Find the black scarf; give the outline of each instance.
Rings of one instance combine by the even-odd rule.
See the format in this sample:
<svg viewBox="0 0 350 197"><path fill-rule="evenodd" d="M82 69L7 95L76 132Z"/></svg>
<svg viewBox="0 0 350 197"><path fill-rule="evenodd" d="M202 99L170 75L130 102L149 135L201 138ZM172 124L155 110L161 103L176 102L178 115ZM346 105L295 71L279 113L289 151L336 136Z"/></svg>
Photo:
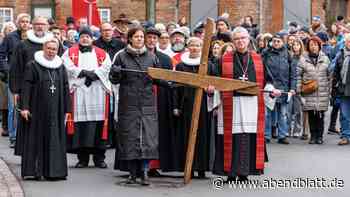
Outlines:
<svg viewBox="0 0 350 197"><path fill-rule="evenodd" d="M83 46L79 44L79 50L83 53L87 52L91 52L92 50L92 46L91 45L89 46Z"/></svg>
<svg viewBox="0 0 350 197"><path fill-rule="evenodd" d="M310 51L309 55L310 59L315 66L316 66L318 62L318 58L319 54L311 53Z"/></svg>

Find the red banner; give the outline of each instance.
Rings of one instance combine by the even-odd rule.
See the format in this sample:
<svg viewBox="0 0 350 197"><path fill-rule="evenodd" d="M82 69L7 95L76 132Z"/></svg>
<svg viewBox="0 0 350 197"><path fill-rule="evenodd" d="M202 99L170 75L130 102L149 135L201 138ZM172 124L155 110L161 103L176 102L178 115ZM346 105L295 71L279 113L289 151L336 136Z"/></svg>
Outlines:
<svg viewBox="0 0 350 197"><path fill-rule="evenodd" d="M73 17L77 20L81 18L87 18L90 25L98 26L99 27L101 23L100 20L99 14L98 12L96 0L72 0L72 13Z"/></svg>

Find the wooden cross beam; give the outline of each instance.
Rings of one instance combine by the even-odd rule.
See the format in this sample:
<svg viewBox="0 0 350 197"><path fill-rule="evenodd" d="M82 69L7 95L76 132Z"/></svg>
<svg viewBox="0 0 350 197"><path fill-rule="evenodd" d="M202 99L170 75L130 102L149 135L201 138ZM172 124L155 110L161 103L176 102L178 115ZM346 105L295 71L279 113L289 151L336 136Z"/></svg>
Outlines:
<svg viewBox="0 0 350 197"><path fill-rule="evenodd" d="M172 71L163 69L153 68L150 67L148 70L148 74L155 79L160 79L164 80L171 81L192 86L196 88L194 105L192 115L191 129L189 135L187 152L186 157L184 183L187 184L191 181L191 174L194 155L196 141L201 104L201 102L203 95L203 89L207 88L210 85L214 86L217 90L224 91L235 91L252 95L258 95L259 89L256 83L248 82L243 81L217 77L209 76L207 75L208 67L208 58L212 36L213 36L214 24L214 20L209 18L208 17L205 27L205 34L204 43L202 49L201 63L200 64L198 74L195 74L186 72Z"/></svg>

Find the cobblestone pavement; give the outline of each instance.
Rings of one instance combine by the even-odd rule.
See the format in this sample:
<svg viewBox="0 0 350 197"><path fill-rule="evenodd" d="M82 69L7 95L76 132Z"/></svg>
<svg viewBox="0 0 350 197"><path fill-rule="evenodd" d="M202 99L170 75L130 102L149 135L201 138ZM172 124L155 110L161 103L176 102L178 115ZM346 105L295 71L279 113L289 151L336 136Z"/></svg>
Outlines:
<svg viewBox="0 0 350 197"><path fill-rule="evenodd" d="M24 192L20 183L16 176L14 175L8 166L2 158L0 156L0 197L22 197L24 196Z"/></svg>

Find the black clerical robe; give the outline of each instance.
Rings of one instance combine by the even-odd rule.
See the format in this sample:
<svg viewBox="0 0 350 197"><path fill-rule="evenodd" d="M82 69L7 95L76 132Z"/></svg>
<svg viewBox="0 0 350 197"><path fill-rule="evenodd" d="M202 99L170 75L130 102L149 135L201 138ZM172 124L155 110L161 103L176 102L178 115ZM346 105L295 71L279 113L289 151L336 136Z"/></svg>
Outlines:
<svg viewBox="0 0 350 197"><path fill-rule="evenodd" d="M69 88L66 71L64 65L57 68L50 68L44 67L34 60L27 64L21 89L22 101L21 107L30 111L31 115L29 121L22 120L25 130L22 130L22 143L23 148L22 157L22 177L32 177L63 178L67 176L66 144L65 121L65 114L70 111Z"/></svg>
<svg viewBox="0 0 350 197"><path fill-rule="evenodd" d="M184 86L179 86L176 91L177 102L175 104L181 112L176 133L175 146L177 151L178 160L176 161L178 170L183 172L186 159L186 155L188 143L189 133L191 126L192 115L196 89L192 87ZM210 151L209 149L211 141L210 136L211 136L210 131L210 119L207 106L206 92L204 94L201 105L198 127L193 166L194 171L209 171L209 165ZM190 65L186 63L182 62L176 66L176 70L181 71L194 73L198 73L199 65Z"/></svg>
<svg viewBox="0 0 350 197"><path fill-rule="evenodd" d="M232 117L234 113L234 102L233 98L247 95L235 92L228 92L224 93L221 93L221 97L223 109L221 122L216 123L221 126L222 130L219 133L219 125L216 130L215 160L213 170L214 175L215 174L230 176L238 176L259 175L263 173L264 169L264 161L266 156L264 138L264 107L262 94L261 92L257 98L257 128L255 132L237 132L236 133L233 120L238 117ZM224 55L219 66L213 69L218 76L249 81L258 83L260 89L264 88L264 74L263 67L260 56L253 52L247 52L243 54L237 52L233 54L231 53ZM228 105L224 104L228 99Z"/></svg>

